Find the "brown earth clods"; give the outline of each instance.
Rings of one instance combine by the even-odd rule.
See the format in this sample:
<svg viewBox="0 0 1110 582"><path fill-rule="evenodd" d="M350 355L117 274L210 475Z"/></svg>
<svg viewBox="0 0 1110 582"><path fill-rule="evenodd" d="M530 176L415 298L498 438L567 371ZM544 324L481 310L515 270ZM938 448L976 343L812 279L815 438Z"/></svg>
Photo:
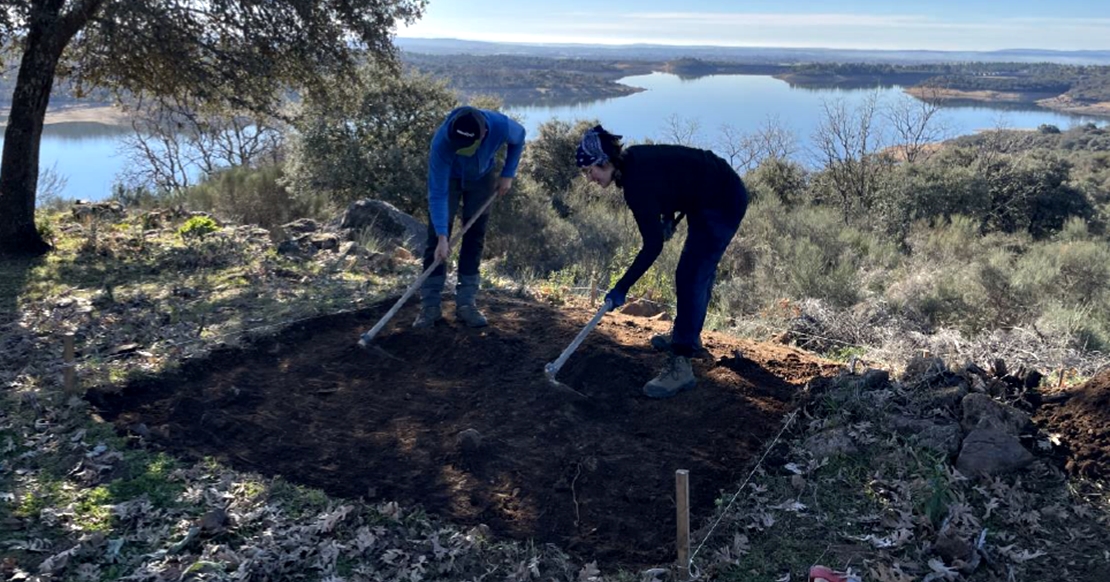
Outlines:
<svg viewBox="0 0 1110 582"><path fill-rule="evenodd" d="M375 343L404 362L359 350L356 339L385 313L391 302L358 313L317 318L243 348L217 350L210 357L186 363L172 376L132 383L121 392L94 391L89 395L104 417L123 430L143 425L156 446L191 457L211 456L242 469L275 475L340 496L416 505L461 525L485 524L496 537L555 543L578 558L634 567L673 560L675 470L690 470L692 520L696 526L712 515L715 499L732 491L751 469L763 445L776 434L809 379L835 372L837 366L792 348L706 333L703 340L714 359L697 361L698 388L667 400L651 400L639 392L664 359L648 345L651 334L670 330L668 322L608 313L558 375L559 380L590 397L578 402L551 389L543 365L556 359L593 313L588 309L555 307L493 293L483 304L492 325L480 330L467 329L450 317L431 331L410 328L416 305L405 306L379 336Z"/></svg>
<svg viewBox="0 0 1110 582"><path fill-rule="evenodd" d="M1110 479L1110 370L1105 370L1071 392L1072 396L1060 404L1046 404L1039 409L1034 419L1046 432L1058 434L1066 451L1066 468L1070 473L1096 479Z"/></svg>

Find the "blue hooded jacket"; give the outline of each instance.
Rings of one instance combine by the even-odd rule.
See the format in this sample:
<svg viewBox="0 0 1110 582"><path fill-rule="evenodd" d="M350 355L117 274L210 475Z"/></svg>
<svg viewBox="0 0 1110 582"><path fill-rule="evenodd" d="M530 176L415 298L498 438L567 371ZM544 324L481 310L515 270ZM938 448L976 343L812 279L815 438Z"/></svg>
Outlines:
<svg viewBox="0 0 1110 582"><path fill-rule="evenodd" d="M463 108L457 108L451 112L437 130L431 142L429 161L428 190L429 212L436 235L448 235L448 186L451 179L461 179L463 183L476 181L490 171L496 159L496 155L502 144L507 144L506 160L500 177L514 177L524 148L526 132L520 124L500 112L478 109L486 119L487 133L473 156L458 156L447 135L450 123Z"/></svg>

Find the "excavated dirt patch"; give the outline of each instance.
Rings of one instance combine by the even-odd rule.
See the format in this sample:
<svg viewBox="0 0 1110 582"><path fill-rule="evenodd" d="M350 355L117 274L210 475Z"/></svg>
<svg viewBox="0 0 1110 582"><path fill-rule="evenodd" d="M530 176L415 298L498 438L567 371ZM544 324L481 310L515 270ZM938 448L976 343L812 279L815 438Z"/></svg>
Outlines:
<svg viewBox="0 0 1110 582"><path fill-rule="evenodd" d="M1038 411L1035 420L1046 432L1059 434L1067 454L1066 467L1070 473L1098 479L1110 479L1110 369L1097 375L1076 389L1071 397L1063 403L1043 405Z"/></svg>
<svg viewBox="0 0 1110 582"><path fill-rule="evenodd" d="M384 314L391 302L353 315L321 317L242 349L218 351L204 360L188 363L174 376L132 384L118 394L94 393L90 396L105 417L124 429L144 423L156 445L187 457L212 456L239 468L275 475L338 495L422 505L426 510L463 525L486 524L496 536L554 543L582 559L634 567L674 560L674 470L689 469L694 527L712 514L715 499L733 489L751 467L763 443L778 432L782 419L807 380L834 372L836 366L789 347L756 343L711 333L703 339L715 360L695 363L700 386L666 401L642 397L640 387L654 375L663 358L647 344L651 334L668 331L670 323L609 313L559 373L559 379L590 397L578 403L551 390L542 369L560 354L593 313L589 309L557 308L503 295L491 295L483 303L492 326L481 330L466 329L451 318L453 304L445 305L449 321L430 331L409 328L417 306L407 305L380 335L377 344L404 362L360 351L355 340Z"/></svg>

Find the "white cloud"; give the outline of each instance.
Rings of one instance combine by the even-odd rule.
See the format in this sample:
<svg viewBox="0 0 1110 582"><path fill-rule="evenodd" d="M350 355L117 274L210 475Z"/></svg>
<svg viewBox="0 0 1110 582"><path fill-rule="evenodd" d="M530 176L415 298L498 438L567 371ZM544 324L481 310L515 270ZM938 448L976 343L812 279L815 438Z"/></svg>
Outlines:
<svg viewBox="0 0 1110 582"><path fill-rule="evenodd" d="M900 26L928 21L926 17L907 15L895 15L891 16L835 13L819 14L732 13L665 12L667 13L634 13L622 15L622 18L639 19L652 21L659 20L671 22L683 22L721 26L759 25L764 26L877 26L881 27Z"/></svg>
<svg viewBox="0 0 1110 582"><path fill-rule="evenodd" d="M454 17L447 27L439 25L432 19L401 31L404 36L447 37L503 42L576 43L605 44L653 43L657 44L898 49L985 50L1008 48L1110 49L1110 18L1031 18L1021 17L958 21L913 14L881 15L839 13L808 14L708 12L657 12L599 13L537 13L497 19L488 15L463 19ZM460 36L462 30L470 31L468 36Z"/></svg>

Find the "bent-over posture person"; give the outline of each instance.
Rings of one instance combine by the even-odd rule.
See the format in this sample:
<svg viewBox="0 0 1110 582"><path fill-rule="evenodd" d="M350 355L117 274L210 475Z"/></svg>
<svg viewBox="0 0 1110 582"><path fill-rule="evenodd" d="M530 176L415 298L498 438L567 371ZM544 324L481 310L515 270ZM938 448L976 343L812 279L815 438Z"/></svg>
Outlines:
<svg viewBox="0 0 1110 582"><path fill-rule="evenodd" d="M510 190L525 143L525 128L502 113L466 106L451 111L433 136L430 149L428 185L429 223L424 259L425 271L439 257L442 261L421 286L422 309L413 324L416 328L430 328L442 319L441 298L446 279L446 263L449 253L448 243L460 200L462 204L462 224L468 223L493 195L504 195ZM476 306L476 297L480 282L480 265L489 213L484 213L463 236L459 251L456 293L456 317L470 327L482 327L488 324L486 317ZM497 151L506 143L507 147L505 162L498 176L494 171Z"/></svg>
<svg viewBox="0 0 1110 582"><path fill-rule="evenodd" d="M635 218L642 240L642 246L630 267L606 296L614 308L624 304L629 290L653 264L684 213L687 223L687 237L675 275L677 311L672 334L652 337L652 346L670 353L662 372L642 388L648 397L665 398L694 387L696 382L690 360L696 350L702 349L700 339L719 263L745 215L749 196L741 179L728 163L709 151L677 145L637 145L623 148L620 138L599 125L586 131L577 149L576 161L591 180L606 189L613 183L623 191L623 198Z"/></svg>

